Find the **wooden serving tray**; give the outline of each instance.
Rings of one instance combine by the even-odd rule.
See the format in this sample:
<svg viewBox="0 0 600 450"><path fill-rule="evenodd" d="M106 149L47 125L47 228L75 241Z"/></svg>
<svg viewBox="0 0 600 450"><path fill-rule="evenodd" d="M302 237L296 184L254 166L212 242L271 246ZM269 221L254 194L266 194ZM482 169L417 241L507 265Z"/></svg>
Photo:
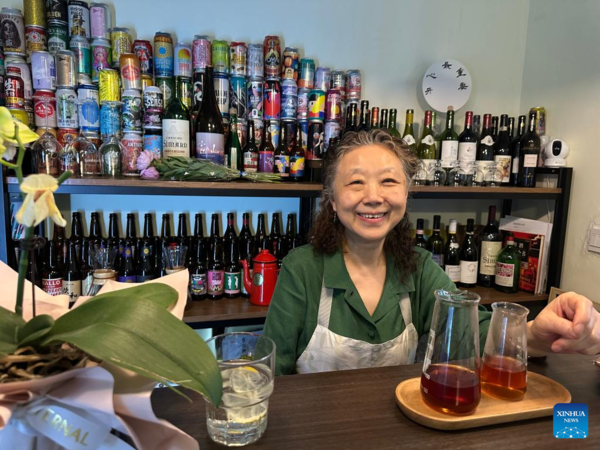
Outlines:
<svg viewBox="0 0 600 450"><path fill-rule="evenodd" d="M420 424L432 428L442 430L455 430L471 428L548 416L553 415L553 408L556 403L571 403L571 394L564 386L542 375L532 372L527 373L527 390L524 398L518 401L501 400L487 395L482 391L480 404L471 415L455 416L442 413L427 406L422 399L420 389L420 377L403 381L397 386L395 394L398 406L407 417Z"/></svg>

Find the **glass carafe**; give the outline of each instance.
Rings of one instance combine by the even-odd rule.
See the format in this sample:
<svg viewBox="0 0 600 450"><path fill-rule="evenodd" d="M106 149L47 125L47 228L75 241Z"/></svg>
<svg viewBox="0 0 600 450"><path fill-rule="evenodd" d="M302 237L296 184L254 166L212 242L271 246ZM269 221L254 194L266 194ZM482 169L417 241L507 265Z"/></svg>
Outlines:
<svg viewBox="0 0 600 450"><path fill-rule="evenodd" d="M52 115L50 113L52 106L48 97L38 97L37 100L41 102L43 110L43 126L44 132L36 142L32 146L31 150L36 172L41 174L45 174L58 177L60 174L59 154L63 153L63 147L56 138L50 131L52 126L51 119ZM54 122L57 120L54 115Z"/></svg>
<svg viewBox="0 0 600 450"><path fill-rule="evenodd" d="M421 380L421 394L425 403L432 408L443 413L462 415L472 413L480 402L480 365L478 305L480 298L477 294L466 291L452 291L438 290L434 292L436 299Z"/></svg>
<svg viewBox="0 0 600 450"><path fill-rule="evenodd" d="M122 172L122 155L125 150L125 148L115 134L111 134L103 143L99 150L101 159L101 163L102 175L106 177L120 177Z"/></svg>
<svg viewBox="0 0 600 450"><path fill-rule="evenodd" d="M511 400L519 400L524 397L527 386L527 316L530 310L518 304L503 302L492 303L493 312L485 345L481 374L482 391L495 397Z"/></svg>

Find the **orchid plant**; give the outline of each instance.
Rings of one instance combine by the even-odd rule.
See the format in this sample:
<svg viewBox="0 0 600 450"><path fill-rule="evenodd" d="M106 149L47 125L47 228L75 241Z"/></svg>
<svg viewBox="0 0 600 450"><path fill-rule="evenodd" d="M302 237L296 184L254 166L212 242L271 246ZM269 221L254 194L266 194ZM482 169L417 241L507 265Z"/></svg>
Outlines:
<svg viewBox="0 0 600 450"><path fill-rule="evenodd" d="M174 289L164 284L144 284L130 288L97 295L57 319L45 314L35 315L27 322L23 317L23 300L25 280L29 264L29 251L22 251L20 255L17 294L14 312L0 307L0 383L41 378L74 368L82 367L90 361L105 361L165 384L174 383L199 392L215 405L219 405L222 392L222 379L215 359L205 343L193 330L169 312L168 308L177 301L178 295ZM16 172L24 202L16 215L16 220L26 227L23 242L33 239L35 226L49 218L58 225L64 227L66 222L55 202L54 193L72 173L66 172L57 179L45 174L35 174L23 179L22 164L26 149L25 145L38 139L38 135L12 117L8 109L0 106L0 163ZM8 162L16 157L16 163Z"/></svg>

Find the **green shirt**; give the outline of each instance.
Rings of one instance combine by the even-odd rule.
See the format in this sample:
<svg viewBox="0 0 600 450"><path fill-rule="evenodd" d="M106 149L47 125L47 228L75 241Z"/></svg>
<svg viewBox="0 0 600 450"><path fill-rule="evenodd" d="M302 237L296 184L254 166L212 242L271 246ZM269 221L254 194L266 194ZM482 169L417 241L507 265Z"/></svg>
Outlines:
<svg viewBox="0 0 600 450"><path fill-rule="evenodd" d="M276 375L295 373L296 361L305 350L317 325L319 303L323 280L326 287L334 289L329 329L336 334L374 344L378 344L394 339L404 331L405 326L399 305L400 294L408 292L411 302L412 320L420 337L429 332L435 300L434 291L438 289L455 290L455 286L445 273L431 258L430 252L415 246L418 257L416 271L406 276L403 283L391 257L387 258L387 274L381 298L372 316L368 312L348 273L341 250L329 255L314 252L312 246L306 245L293 250L284 260L265 323L264 334L276 342ZM491 315L480 305L479 320L481 349L483 349Z"/></svg>

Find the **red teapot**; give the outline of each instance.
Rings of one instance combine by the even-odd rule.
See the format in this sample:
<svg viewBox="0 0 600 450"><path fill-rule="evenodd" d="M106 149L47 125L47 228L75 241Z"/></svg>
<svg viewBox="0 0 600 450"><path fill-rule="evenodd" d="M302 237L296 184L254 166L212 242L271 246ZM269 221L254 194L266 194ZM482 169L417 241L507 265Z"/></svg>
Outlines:
<svg viewBox="0 0 600 450"><path fill-rule="evenodd" d="M268 250L264 249L258 256L254 258L253 271L253 275L251 280L247 262L244 258L241 261L243 268L243 276L244 286L250 295L250 303L261 306L267 306L270 304L276 283L278 274L278 260Z"/></svg>

